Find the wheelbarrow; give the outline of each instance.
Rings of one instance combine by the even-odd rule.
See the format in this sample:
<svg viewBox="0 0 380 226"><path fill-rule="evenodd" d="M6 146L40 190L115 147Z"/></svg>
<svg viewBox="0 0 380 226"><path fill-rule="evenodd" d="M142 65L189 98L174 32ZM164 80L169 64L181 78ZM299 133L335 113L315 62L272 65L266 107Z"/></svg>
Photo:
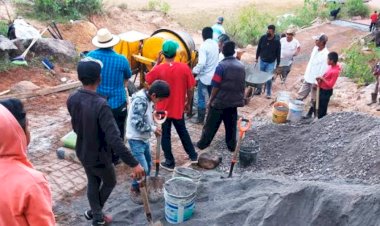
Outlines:
<svg viewBox="0 0 380 226"><path fill-rule="evenodd" d="M248 104L253 95L260 95L262 90L262 86L268 81L273 78L273 74L268 72L260 71L260 70L257 63L253 64L246 64L245 67L246 77L245 81L246 83L245 100L245 104Z"/></svg>
<svg viewBox="0 0 380 226"><path fill-rule="evenodd" d="M155 159L154 161L156 170L155 172L155 176L153 177L147 177L147 188L149 199L152 202L156 202L162 199L163 197L163 186L165 182L165 178L161 176L159 176L160 160L161 140L161 136L157 136L156 151ZM165 111L154 111L153 114L154 121L156 122L157 126L161 127L162 125L165 121L167 117L167 112Z"/></svg>

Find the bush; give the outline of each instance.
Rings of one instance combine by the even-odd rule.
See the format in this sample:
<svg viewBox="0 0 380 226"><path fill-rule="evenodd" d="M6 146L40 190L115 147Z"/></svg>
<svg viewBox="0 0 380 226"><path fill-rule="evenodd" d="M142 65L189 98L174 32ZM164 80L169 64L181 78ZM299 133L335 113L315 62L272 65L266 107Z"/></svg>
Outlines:
<svg viewBox="0 0 380 226"><path fill-rule="evenodd" d="M363 54L361 50L361 46L355 45L349 49L345 51L345 57L344 61L346 65L345 65L343 73L345 76L350 78L360 85L366 85L374 81L374 77L372 73L372 68L370 63L376 61L380 57L378 52L373 47L373 52Z"/></svg>
<svg viewBox="0 0 380 226"><path fill-rule="evenodd" d="M345 6L347 9L348 15L351 16L360 16L364 17L368 16L370 11L368 6L364 4L362 0L347 0L346 4L345 2Z"/></svg>
<svg viewBox="0 0 380 226"><path fill-rule="evenodd" d="M102 12L102 0L36 0L34 6L34 10L36 15L41 18L46 19L55 19L59 17L74 19L78 19L82 17L100 13Z"/></svg>
<svg viewBox="0 0 380 226"><path fill-rule="evenodd" d="M167 2L159 0L149 0L147 9L151 11L158 11L162 12L166 15L169 11L170 10L170 6Z"/></svg>
<svg viewBox="0 0 380 226"><path fill-rule="evenodd" d="M240 45L257 44L259 39L264 33L266 31L266 27L270 24L274 24L275 19L270 15L265 13L261 13L257 11L254 5L252 5L241 10L237 16L233 16L230 20L226 21L225 25L227 33L232 36L233 39Z"/></svg>

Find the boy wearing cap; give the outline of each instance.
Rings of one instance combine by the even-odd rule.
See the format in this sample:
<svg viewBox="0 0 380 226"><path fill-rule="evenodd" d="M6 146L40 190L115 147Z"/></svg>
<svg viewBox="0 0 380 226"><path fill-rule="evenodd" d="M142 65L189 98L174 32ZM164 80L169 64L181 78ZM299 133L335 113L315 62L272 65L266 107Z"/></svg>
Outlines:
<svg viewBox="0 0 380 226"><path fill-rule="evenodd" d="M71 94L67 101L67 107L71 117L71 121L74 132L77 134L76 153L85 170L88 180L87 195L91 209L84 212L86 219L91 220L93 225L104 225L112 219L103 214L102 210L108 198L116 184L115 170L112 164L112 154L110 148L119 156L123 162L132 167L133 177L137 179L144 175L144 170L125 146L110 108L106 99L96 92L96 90L100 82L101 62L90 58L86 58L79 62L77 67L78 79L83 83L83 88Z"/></svg>
<svg viewBox="0 0 380 226"><path fill-rule="evenodd" d="M304 76L304 81L301 88L298 92L298 96L297 99L302 101L307 98L310 92L311 94L311 105L307 114L305 117L308 118L312 117L312 116L315 111L316 89L316 85L317 83L316 78L322 76L326 71L328 67L326 60L329 52L326 46L328 39L325 34L321 34L317 36L312 36L315 41L315 46L311 54Z"/></svg>
<svg viewBox="0 0 380 226"><path fill-rule="evenodd" d="M224 21L224 18L221 16L217 18L217 22L212 26L213 34L213 41L214 39L217 43L218 41L219 36L226 33L224 27L222 25Z"/></svg>
<svg viewBox="0 0 380 226"><path fill-rule="evenodd" d="M146 80L148 84L152 84L156 80L163 80L169 83L170 89L170 97L157 103L156 110L163 110L168 112L167 118L162 127L162 147L166 161L161 163L161 167L173 172L175 165L175 160L172 153L171 144L171 128L173 124L179 136L182 144L191 161L197 161L198 155L195 150L188 132L185 125L184 116L184 112L189 112L191 105L191 101L195 84L195 80L188 65L180 62L174 62L177 50L179 46L178 43L172 40L167 40L163 43L162 52L165 58L165 62L161 64L161 57L159 56L156 66L146 75Z"/></svg>
<svg viewBox="0 0 380 226"><path fill-rule="evenodd" d="M300 50L300 44L298 40L294 38L295 34L295 33L294 29L288 29L286 33L286 37L284 37L280 39L281 47L281 62L279 66L283 68L281 72L282 74L282 81L280 82L284 83L288 74L290 71L293 62L293 58L299 54Z"/></svg>
<svg viewBox="0 0 380 226"><path fill-rule="evenodd" d="M146 175L150 175L151 163L151 156L149 140L153 131L157 137L161 135L161 128L155 126L153 118L153 104L154 104L168 97L170 93L169 84L166 82L161 80L157 80L147 89L143 89L134 94L132 98L127 119L127 129L126 136L133 155L144 168ZM131 198L133 202L140 204L140 191L138 182L134 179L131 186Z"/></svg>
<svg viewBox="0 0 380 226"><path fill-rule="evenodd" d="M127 114L127 97L125 89L127 85L128 80L131 76L131 69L128 61L126 57L116 53L112 47L119 43L120 39L117 35L111 34L109 30L105 28L98 29L98 31L96 36L92 39L92 44L99 48L88 53L87 56L100 60L103 64L101 76L102 78L99 86L97 89L98 93L106 97L109 105L110 106L120 132L121 139L124 139L125 131L125 125ZM119 161L118 156L114 155L113 157L113 161L116 165Z"/></svg>
<svg viewBox="0 0 380 226"><path fill-rule="evenodd" d="M329 65L328 69L324 74L324 75L316 78L318 85L320 89L319 96L319 106L317 114L318 118L322 118L323 117L327 114L327 110L330 98L331 97L333 93L333 89L338 78L340 73L341 69L340 65L336 64L338 63L338 54L335 52L329 52L327 60L327 64Z"/></svg>

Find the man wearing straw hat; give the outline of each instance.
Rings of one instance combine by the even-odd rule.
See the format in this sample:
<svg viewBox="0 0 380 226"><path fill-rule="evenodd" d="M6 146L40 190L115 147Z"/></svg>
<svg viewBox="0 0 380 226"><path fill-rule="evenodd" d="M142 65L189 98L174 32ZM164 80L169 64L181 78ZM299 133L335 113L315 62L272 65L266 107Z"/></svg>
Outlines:
<svg viewBox="0 0 380 226"><path fill-rule="evenodd" d="M120 132L122 139L124 139L125 129L125 125L127 114L127 97L125 87L132 73L131 72L130 64L125 56L118 54L113 50L113 46L119 43L120 39L117 35L113 35L107 28L100 28L96 35L92 40L92 44L99 48L88 53L87 56L100 60L104 64L101 73L101 82L97 90L98 93L106 97L110 106ZM119 157L114 155L113 160L114 164L119 163Z"/></svg>
<svg viewBox="0 0 380 226"><path fill-rule="evenodd" d="M299 54L300 50L300 44L298 40L294 38L295 34L295 30L291 28L286 31L286 37L284 37L280 39L281 47L281 61L280 65L282 78L281 77L281 82L284 83L288 74L289 73L293 62L293 58Z"/></svg>

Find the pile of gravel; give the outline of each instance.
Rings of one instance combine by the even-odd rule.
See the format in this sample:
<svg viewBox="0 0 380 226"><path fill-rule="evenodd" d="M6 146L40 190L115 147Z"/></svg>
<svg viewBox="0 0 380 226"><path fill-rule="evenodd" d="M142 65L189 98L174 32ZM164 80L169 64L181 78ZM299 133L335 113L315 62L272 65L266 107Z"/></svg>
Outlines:
<svg viewBox="0 0 380 226"><path fill-rule="evenodd" d="M243 169L238 167L236 172L247 171L254 171L265 172L274 175L286 175L300 179L325 181L336 180L343 180L353 183L375 184L380 182L380 119L362 113L346 112L342 112L329 115L317 121L305 121L298 123L290 123L281 125L275 124L261 120L254 120L256 123L251 131L247 132L246 136L243 141L243 145L246 145L253 140L260 143L260 151L258 155L258 160L255 166ZM223 163L218 169L222 171L227 171L230 163L231 153L226 149L223 139L216 143L214 152L223 156Z"/></svg>

